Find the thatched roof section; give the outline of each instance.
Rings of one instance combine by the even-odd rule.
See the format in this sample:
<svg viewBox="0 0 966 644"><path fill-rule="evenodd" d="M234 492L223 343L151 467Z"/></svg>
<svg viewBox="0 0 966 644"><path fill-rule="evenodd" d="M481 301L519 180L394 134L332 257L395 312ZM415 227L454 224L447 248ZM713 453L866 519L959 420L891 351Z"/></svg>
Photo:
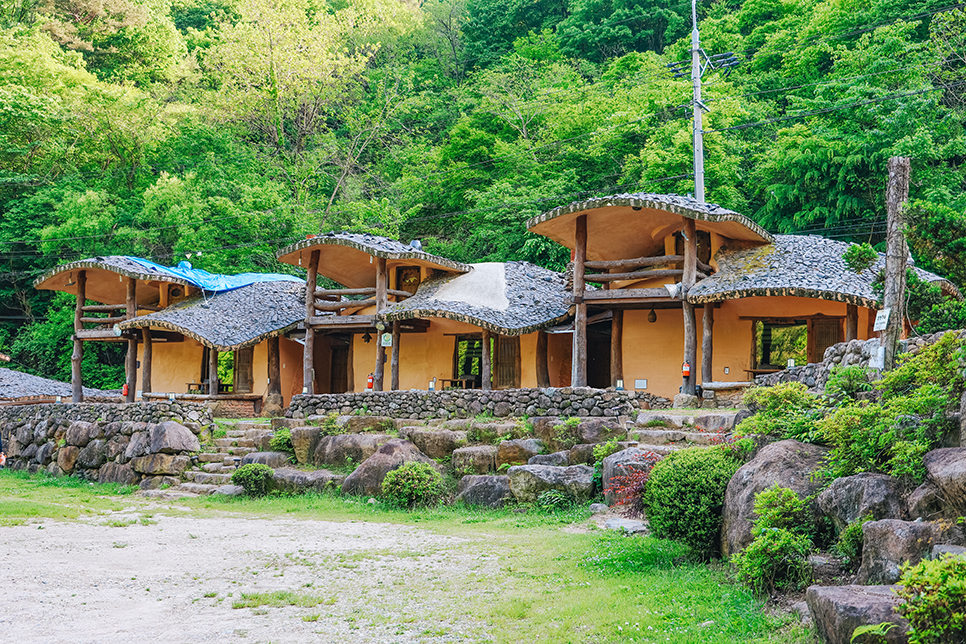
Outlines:
<svg viewBox="0 0 966 644"><path fill-rule="evenodd" d="M378 317L384 321L403 320L415 318L444 318L466 323L503 335L521 335L554 325L569 315L569 294L566 288L564 275L524 262L474 264L469 274L439 277L421 283L415 295L390 307L388 311Z"/></svg>
<svg viewBox="0 0 966 644"><path fill-rule="evenodd" d="M870 308L878 308L879 304L873 289L874 278L884 266L885 259L882 254L874 266L860 273L855 273L846 266L843 256L851 244L816 236L776 235L774 243L750 248L735 246L722 248L716 255L719 271L699 282L689 291L688 300L696 304L759 296L790 296L815 298L843 302ZM945 279L923 270L914 268L923 281L938 283L945 294L962 298L957 288Z"/></svg>
<svg viewBox="0 0 966 644"><path fill-rule="evenodd" d="M218 351L232 351L257 344L269 337L281 335L303 321L305 316L304 283L281 281L257 283L205 297L201 295L194 296L158 312L138 317L117 325L122 329L150 327L176 331Z"/></svg>
<svg viewBox="0 0 966 644"><path fill-rule="evenodd" d="M7 400L34 397L45 397L49 398L61 396L69 400L72 395L72 387L71 383L65 383L5 368L0 368L0 399ZM108 391L83 387L84 397L113 397L120 394L116 391Z"/></svg>
<svg viewBox="0 0 966 644"><path fill-rule="evenodd" d="M773 238L767 231L745 216L717 205L697 201L690 197L649 193L626 193L576 202L553 209L527 221L528 230L545 236L571 249L575 248L575 219L581 215L587 215L588 240L587 257L592 260L626 259L654 254L663 251L665 236L682 228L682 218L696 220L698 229L717 233L728 239L760 243L770 242Z"/></svg>

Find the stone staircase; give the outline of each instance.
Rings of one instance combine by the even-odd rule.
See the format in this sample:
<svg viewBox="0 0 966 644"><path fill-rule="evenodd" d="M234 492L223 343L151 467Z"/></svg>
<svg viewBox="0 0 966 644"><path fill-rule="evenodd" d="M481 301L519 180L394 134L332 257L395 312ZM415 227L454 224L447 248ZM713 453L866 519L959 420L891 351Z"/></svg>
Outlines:
<svg viewBox="0 0 966 644"><path fill-rule="evenodd" d="M734 414L725 412L711 413L698 417L670 412L649 412L642 412L638 417L634 426L628 429L628 440L632 442L636 441L640 449L648 449L660 454L695 446L706 447L724 442L731 433L734 423Z"/></svg>
<svg viewBox="0 0 966 644"><path fill-rule="evenodd" d="M209 494L217 488L223 485L231 484L231 475L237 468L245 455L259 450L262 443L266 443L272 432L272 425L267 423L262 424L249 421L239 421L227 430L226 437L213 440L214 449L197 455L197 464L185 471L182 475L183 483L178 486L179 491L190 492L198 494Z"/></svg>

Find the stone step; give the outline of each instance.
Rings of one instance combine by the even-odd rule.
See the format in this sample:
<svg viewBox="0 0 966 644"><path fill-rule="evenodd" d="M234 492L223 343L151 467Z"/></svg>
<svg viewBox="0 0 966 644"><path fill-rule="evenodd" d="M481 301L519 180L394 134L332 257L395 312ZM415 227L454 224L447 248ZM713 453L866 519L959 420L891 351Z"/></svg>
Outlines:
<svg viewBox="0 0 966 644"><path fill-rule="evenodd" d="M248 431L254 428L255 423L250 421L245 421L241 422L235 423L234 428L228 431Z"/></svg>
<svg viewBox="0 0 966 644"><path fill-rule="evenodd" d="M243 456L250 453L257 451L257 449L253 447L242 447L237 446L225 448L221 450L222 456Z"/></svg>
<svg viewBox="0 0 966 644"><path fill-rule="evenodd" d="M633 429L628 432L628 439L638 441L642 446L669 445L680 447L690 445L712 445L720 442L728 435L723 433L709 432L690 432L667 429Z"/></svg>
<svg viewBox="0 0 966 644"><path fill-rule="evenodd" d="M236 469L233 462L230 464L226 464L223 462L216 463L212 462L201 467L201 471L208 473L227 473L229 474Z"/></svg>
<svg viewBox="0 0 966 644"><path fill-rule="evenodd" d="M211 473L195 471L186 471L183 476L187 481L195 483L216 485L231 484L231 474Z"/></svg>
<svg viewBox="0 0 966 644"><path fill-rule="evenodd" d="M219 463L223 462L224 458L224 453L202 453L197 455L198 460L203 463Z"/></svg>
<svg viewBox="0 0 966 644"><path fill-rule="evenodd" d="M272 431L273 427L272 427L271 423L256 423L252 425L252 429L259 430L265 430Z"/></svg>
<svg viewBox="0 0 966 644"><path fill-rule="evenodd" d="M206 495L211 494L221 486L221 485L186 482L179 485L176 489L179 491L187 492L199 495Z"/></svg>

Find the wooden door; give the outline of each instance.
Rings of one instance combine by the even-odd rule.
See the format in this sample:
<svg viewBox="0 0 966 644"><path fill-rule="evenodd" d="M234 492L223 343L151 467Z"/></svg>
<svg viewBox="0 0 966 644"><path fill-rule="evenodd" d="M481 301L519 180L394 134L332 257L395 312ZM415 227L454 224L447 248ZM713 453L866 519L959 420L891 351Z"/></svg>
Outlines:
<svg viewBox="0 0 966 644"><path fill-rule="evenodd" d="M350 390L349 368L351 355L351 335L347 338L332 336L331 348L330 387L330 393L344 393Z"/></svg>
<svg viewBox="0 0 966 644"><path fill-rule="evenodd" d="M519 336L510 337L506 336L495 336L495 377L494 388L501 389L520 388L521 374L520 340Z"/></svg>
<svg viewBox="0 0 966 644"><path fill-rule="evenodd" d="M808 322L808 363L822 362L825 351L829 347L840 342L844 341L843 320L839 318L810 318Z"/></svg>
<svg viewBox="0 0 966 644"><path fill-rule="evenodd" d="M254 385L253 372L253 365L254 347L248 347L234 352L233 392L238 393L252 393Z"/></svg>

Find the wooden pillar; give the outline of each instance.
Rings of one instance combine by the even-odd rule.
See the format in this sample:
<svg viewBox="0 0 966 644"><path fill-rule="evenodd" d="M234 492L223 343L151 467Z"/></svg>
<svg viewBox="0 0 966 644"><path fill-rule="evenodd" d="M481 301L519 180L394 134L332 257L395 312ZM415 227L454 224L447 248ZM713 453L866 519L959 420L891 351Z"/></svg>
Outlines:
<svg viewBox="0 0 966 644"><path fill-rule="evenodd" d="M482 329L482 347L481 370L481 388L484 390L492 390L491 348L491 334L487 329Z"/></svg>
<svg viewBox="0 0 966 644"><path fill-rule="evenodd" d="M550 380L548 358L548 342L549 338L548 334L542 331L537 331L536 359L536 370L537 386L541 388L546 388L550 387Z"/></svg>
<svg viewBox="0 0 966 644"><path fill-rule="evenodd" d="M150 327L143 327L141 330L143 343L142 362L142 394L152 392L152 371L153 345Z"/></svg>
<svg viewBox="0 0 966 644"><path fill-rule="evenodd" d="M83 344L77 334L84 329L81 320L83 316L83 307L86 302L86 271L78 271L77 282L76 303L74 321L74 330L73 349L71 361L72 403L83 402L83 383L81 366L84 350Z"/></svg>
<svg viewBox="0 0 966 644"><path fill-rule="evenodd" d="M280 353L280 342L279 337L275 336L268 339L267 348L267 371L268 385L266 390L265 401L263 407L263 413L274 415L281 413L284 401L281 392Z"/></svg>
<svg viewBox="0 0 966 644"><path fill-rule="evenodd" d="M303 392L311 395L315 393L314 346L315 331L311 324L311 319L316 316L315 303L315 295L320 255L320 250L311 251L306 282L305 301L306 305L305 328L306 327L303 351Z"/></svg>
<svg viewBox="0 0 966 644"><path fill-rule="evenodd" d="M587 244L587 215L580 215L576 220L573 289L573 297L576 307L576 312L574 324L574 331L571 386L578 387L587 386L587 307L583 299L585 284L585 267Z"/></svg>
<svg viewBox="0 0 966 644"><path fill-rule="evenodd" d="M884 359L884 370L891 370L895 365L895 358L904 320L904 297L908 249L903 231L903 207L908 198L910 174L910 159L905 157L891 157L888 162L888 170L889 174L886 197L887 219L887 243L885 277L884 306L891 310L886 329L880 337L880 341L885 348Z"/></svg>
<svg viewBox="0 0 966 644"><path fill-rule="evenodd" d="M711 302L704 305L703 316L702 343L702 384L714 381L713 372L713 324L714 306Z"/></svg>
<svg viewBox="0 0 966 644"><path fill-rule="evenodd" d="M858 336L858 309L857 305L847 304L846 317L846 341L856 340Z"/></svg>
<svg viewBox="0 0 966 644"><path fill-rule="evenodd" d="M126 382L128 386L128 392L125 398L125 402L132 403L135 399L137 379L137 340L136 336L131 336L127 342L127 351L125 364ZM137 281L133 278L128 278L126 286L126 318L130 320L136 316L136 287Z"/></svg>
<svg viewBox="0 0 966 644"><path fill-rule="evenodd" d="M399 321L392 322L392 341L391 364L391 379L390 388L393 392L399 389L399 364L400 338L401 334Z"/></svg>
<svg viewBox="0 0 966 644"><path fill-rule="evenodd" d="M387 283L386 258L376 258L376 314L378 315L387 305ZM376 359L376 365L373 373L374 377L374 391L383 391L386 354L385 347L382 346L380 334L377 334Z"/></svg>
<svg viewBox="0 0 966 644"><path fill-rule="evenodd" d="M611 386L617 387L618 380L623 380L622 342L623 316L623 310L615 308L612 312L610 365L611 371Z"/></svg>
<svg viewBox="0 0 966 644"><path fill-rule="evenodd" d="M696 391L695 387L697 367L696 363L697 337L696 320L694 306L687 301L688 293L696 282L697 262L697 244L696 225L694 219L684 218L684 230L685 242L682 284L684 295L684 300L682 305L684 326L684 362L690 365L690 375L682 379L682 393L694 395Z"/></svg>
<svg viewBox="0 0 966 644"><path fill-rule="evenodd" d="M218 351L213 348L209 348L209 368L208 391L208 395L214 396L218 394Z"/></svg>

